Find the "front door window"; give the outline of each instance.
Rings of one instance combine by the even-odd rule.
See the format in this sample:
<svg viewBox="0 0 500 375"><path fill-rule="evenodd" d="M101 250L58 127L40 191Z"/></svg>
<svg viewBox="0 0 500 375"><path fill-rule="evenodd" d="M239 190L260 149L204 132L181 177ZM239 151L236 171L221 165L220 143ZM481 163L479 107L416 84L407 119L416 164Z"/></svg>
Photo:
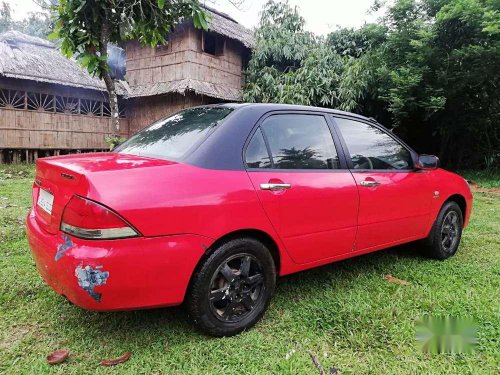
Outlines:
<svg viewBox="0 0 500 375"><path fill-rule="evenodd" d="M413 169L413 163L411 155L409 151L385 132L373 126L364 123L342 118L335 119L347 145L354 169L387 170L409 170Z"/></svg>

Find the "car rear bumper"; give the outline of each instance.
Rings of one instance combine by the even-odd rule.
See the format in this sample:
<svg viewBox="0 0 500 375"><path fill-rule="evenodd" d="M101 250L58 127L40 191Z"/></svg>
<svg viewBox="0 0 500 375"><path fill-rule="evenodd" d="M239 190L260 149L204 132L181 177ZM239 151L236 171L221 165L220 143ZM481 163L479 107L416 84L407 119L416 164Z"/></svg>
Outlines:
<svg viewBox="0 0 500 375"><path fill-rule="evenodd" d="M55 235L48 233L39 226L34 213L30 211L27 218L27 237L38 271L50 287L59 294L63 295L74 304L86 309L105 311L147 308L174 305L182 303L192 274L198 262L213 240L202 236L188 234L158 237L142 237L116 240L96 241L78 239L61 232Z"/></svg>

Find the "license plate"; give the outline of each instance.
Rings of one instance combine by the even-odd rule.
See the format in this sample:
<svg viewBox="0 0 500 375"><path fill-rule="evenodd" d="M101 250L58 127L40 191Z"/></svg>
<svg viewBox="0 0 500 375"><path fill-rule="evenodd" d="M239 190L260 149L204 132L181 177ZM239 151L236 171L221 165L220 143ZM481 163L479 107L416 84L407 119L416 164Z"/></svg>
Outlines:
<svg viewBox="0 0 500 375"><path fill-rule="evenodd" d="M53 194L50 193L42 189L41 188L39 194L38 198L37 203L38 206L49 214L53 213L52 212L52 209L54 197Z"/></svg>

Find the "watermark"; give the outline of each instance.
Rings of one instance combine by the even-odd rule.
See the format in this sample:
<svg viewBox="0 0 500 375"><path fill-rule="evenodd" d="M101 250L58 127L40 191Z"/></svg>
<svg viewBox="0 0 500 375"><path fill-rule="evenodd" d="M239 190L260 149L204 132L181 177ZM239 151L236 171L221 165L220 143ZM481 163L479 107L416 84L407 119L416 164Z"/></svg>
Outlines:
<svg viewBox="0 0 500 375"><path fill-rule="evenodd" d="M452 316L435 316L425 315L417 322L416 339L421 350L425 353L435 354L446 353L450 354L467 353L473 353L477 343L477 326L472 319Z"/></svg>

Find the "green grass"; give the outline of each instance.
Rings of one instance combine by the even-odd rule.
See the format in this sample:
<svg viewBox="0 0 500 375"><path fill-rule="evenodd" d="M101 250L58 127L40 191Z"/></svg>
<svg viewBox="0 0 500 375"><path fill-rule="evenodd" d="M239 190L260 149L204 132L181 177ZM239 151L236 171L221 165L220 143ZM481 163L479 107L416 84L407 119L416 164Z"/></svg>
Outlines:
<svg viewBox="0 0 500 375"><path fill-rule="evenodd" d="M0 168L0 373L151 373L171 374L242 373L319 373L310 358L309 351L315 353L327 373L332 366L343 374L498 374L500 360L499 341L500 333L499 320L500 194L476 193L472 223L464 233L462 246L455 258L442 262L430 260L420 256L413 244L375 253L283 278L279 281L276 295L266 316L255 328L236 337L219 339L209 338L195 331L182 308L176 308L129 312L101 313L85 311L69 304L45 285L34 266L25 237L23 220L31 204L30 192L33 175L32 167ZM479 344L475 353L466 355L424 354L418 351L415 341L415 320L426 313L440 315L468 316L477 320L479 331ZM51 351L67 347L71 353L70 360L60 365L49 367L44 359ZM99 366L99 360L116 357L128 351L133 353L130 360L110 370ZM411 282L410 286L388 283L382 276L388 273ZM499 181L483 179L487 186L498 186Z"/></svg>

